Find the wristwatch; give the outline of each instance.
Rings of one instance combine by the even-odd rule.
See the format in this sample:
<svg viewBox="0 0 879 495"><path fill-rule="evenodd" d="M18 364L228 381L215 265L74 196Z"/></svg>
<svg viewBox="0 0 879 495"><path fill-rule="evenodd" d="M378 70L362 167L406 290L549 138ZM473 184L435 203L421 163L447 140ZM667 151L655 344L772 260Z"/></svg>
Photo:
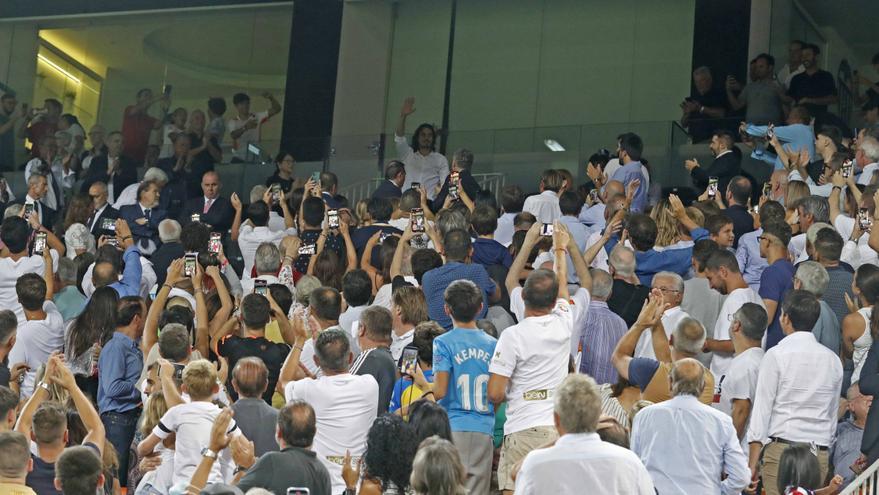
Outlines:
<svg viewBox="0 0 879 495"><path fill-rule="evenodd" d="M238 465L233 472L233 475L236 475L240 473L241 472L245 472L249 469L245 467Z"/></svg>
<svg viewBox="0 0 879 495"><path fill-rule="evenodd" d="M207 447L206 447L201 450L201 454L203 457L207 457L216 460L218 457L218 453L214 451Z"/></svg>

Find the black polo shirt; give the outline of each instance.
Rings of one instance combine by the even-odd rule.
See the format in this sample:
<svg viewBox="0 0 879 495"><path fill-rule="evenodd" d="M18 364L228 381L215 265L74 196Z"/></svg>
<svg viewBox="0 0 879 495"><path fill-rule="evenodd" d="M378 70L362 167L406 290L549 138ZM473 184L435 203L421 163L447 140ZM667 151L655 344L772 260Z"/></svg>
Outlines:
<svg viewBox="0 0 879 495"><path fill-rule="evenodd" d="M722 127L720 122L709 116L698 112L690 115L688 119L688 130L695 142L710 140L715 129ZM698 103L702 106L712 108L722 108L728 111L728 100L725 91L720 88L714 87L704 94L700 94L696 90L690 99Z"/></svg>
<svg viewBox="0 0 879 495"><path fill-rule="evenodd" d="M803 72L795 76L791 81L788 95L798 101L804 98L810 98L825 97L837 94L834 78L831 73L823 70L819 70L810 76L807 72ZM827 111L827 105L817 105L809 103L805 105L813 115L824 113Z"/></svg>
<svg viewBox="0 0 879 495"><path fill-rule="evenodd" d="M282 366L290 350L290 345L272 342L263 337L240 337L236 335L228 335L218 342L217 353L228 360L228 369L232 371L238 361L246 357L258 357L263 361L268 370L268 387L261 397L270 405ZM227 392L232 400L237 400L238 396L231 385L232 373L230 372L227 381Z"/></svg>
<svg viewBox="0 0 879 495"><path fill-rule="evenodd" d="M262 488L277 494L286 494L289 487L308 488L312 495L331 495L331 479L328 471L313 451L297 447L288 447L278 452L268 452L259 457L257 461L246 473L237 486L245 493L252 488Z"/></svg>

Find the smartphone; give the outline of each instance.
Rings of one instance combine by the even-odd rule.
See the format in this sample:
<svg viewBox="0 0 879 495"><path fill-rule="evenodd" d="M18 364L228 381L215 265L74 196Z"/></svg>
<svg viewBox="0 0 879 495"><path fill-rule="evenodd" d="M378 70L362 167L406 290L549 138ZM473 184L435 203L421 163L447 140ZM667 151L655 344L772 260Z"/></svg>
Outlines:
<svg viewBox="0 0 879 495"><path fill-rule="evenodd" d="M116 227L116 223L114 219L108 218L104 218L101 220L101 224L100 228L103 230L114 231L115 233Z"/></svg>
<svg viewBox="0 0 879 495"><path fill-rule="evenodd" d="M288 487L285 495L310 495L310 489L307 487Z"/></svg>
<svg viewBox="0 0 879 495"><path fill-rule="evenodd" d="M298 251L299 255L314 255L316 251L316 245L314 244L304 244L300 246Z"/></svg>
<svg viewBox="0 0 879 495"><path fill-rule="evenodd" d="M174 369L174 376L175 380L179 382L182 381L183 377L183 372L185 368L185 365L176 363L173 363Z"/></svg>
<svg viewBox="0 0 879 495"><path fill-rule="evenodd" d="M39 255L43 255L44 251L46 247L47 239L47 234L41 231L36 233L33 246L33 253Z"/></svg>
<svg viewBox="0 0 879 495"><path fill-rule="evenodd" d="M331 209L327 211L327 217L328 227L331 229L339 229L340 225L339 215L337 209Z"/></svg>
<svg viewBox="0 0 879 495"><path fill-rule="evenodd" d="M762 193L763 196L769 197L772 188L771 184L767 182L763 184L763 188Z"/></svg>
<svg viewBox="0 0 879 495"><path fill-rule="evenodd" d="M844 161L841 168L843 178L849 178L851 175L853 167L853 163L851 159L847 159L849 160Z"/></svg>
<svg viewBox="0 0 879 495"><path fill-rule="evenodd" d="M253 293L258 294L265 296L268 291L268 282L263 279L254 279Z"/></svg>
<svg viewBox="0 0 879 495"><path fill-rule="evenodd" d="M387 232L382 232L379 237L378 242L378 244L383 244L383 243L387 238L391 236L391 234Z"/></svg>
<svg viewBox="0 0 879 495"><path fill-rule="evenodd" d="M412 232L425 232L424 213L422 208L413 208L410 212L410 223Z"/></svg>
<svg viewBox="0 0 879 495"><path fill-rule="evenodd" d="M774 139L775 135L774 126L773 124L768 124L767 129L766 136L767 140L770 140Z"/></svg>
<svg viewBox="0 0 879 495"><path fill-rule="evenodd" d="M280 184L276 183L275 183L270 186L271 196L271 200L276 203L280 201L280 194L281 188Z"/></svg>
<svg viewBox="0 0 879 495"><path fill-rule="evenodd" d="M111 236L106 238L106 242L107 244L118 248L119 244L118 245L118 240L115 236Z"/></svg>
<svg viewBox="0 0 879 495"><path fill-rule="evenodd" d="M459 184L459 172L455 171L452 171L450 175L450 184L454 184L457 185Z"/></svg>
<svg viewBox="0 0 879 495"><path fill-rule="evenodd" d="M191 216L191 222L196 223L200 222L201 216L201 214L197 213L192 213Z"/></svg>
<svg viewBox="0 0 879 495"><path fill-rule="evenodd" d="M549 237L553 236L554 231L553 224L551 223L544 223L541 228L540 231L540 235L542 236Z"/></svg>
<svg viewBox="0 0 879 495"><path fill-rule="evenodd" d="M163 94L167 97L169 97L171 94L173 86L169 84L165 84L163 88Z"/></svg>
<svg viewBox="0 0 879 495"><path fill-rule="evenodd" d="M410 345L405 347L401 356L399 363L400 371L401 375L410 375L409 370L415 365L417 361L418 352L418 348Z"/></svg>
<svg viewBox="0 0 879 495"><path fill-rule="evenodd" d="M313 183L319 184L320 182L320 174L322 174L318 171L316 171L312 173L311 179Z"/></svg>
<svg viewBox="0 0 879 495"><path fill-rule="evenodd" d="M197 252L186 252L184 259L184 274L186 277L190 277L196 272Z"/></svg>
<svg viewBox="0 0 879 495"><path fill-rule="evenodd" d="M421 185L420 182L412 182L411 184L411 188L413 189L417 189L420 188Z"/></svg>
<svg viewBox="0 0 879 495"><path fill-rule="evenodd" d="M247 151L256 157L260 157L261 155L261 148L255 144L249 143L247 146Z"/></svg>
<svg viewBox="0 0 879 495"><path fill-rule="evenodd" d="M707 190L709 199L714 199L718 191L718 177L709 177L708 188Z"/></svg>
<svg viewBox="0 0 879 495"><path fill-rule="evenodd" d="M211 253L218 254L221 248L221 233L217 232L212 232L210 235L209 246L209 250Z"/></svg>
<svg viewBox="0 0 879 495"><path fill-rule="evenodd" d="M872 219L867 208L859 208L857 215L860 227L862 231L869 231L872 226Z"/></svg>
<svg viewBox="0 0 879 495"><path fill-rule="evenodd" d="M599 190L597 189L591 189L589 192L589 197L591 204L595 204L599 202Z"/></svg>
<svg viewBox="0 0 879 495"><path fill-rule="evenodd" d="M460 199L459 198L458 191L458 187L456 184L450 183L448 191L450 197L454 200Z"/></svg>
<svg viewBox="0 0 879 495"><path fill-rule="evenodd" d="M759 214L759 205L754 205L752 208L753 213L755 214Z"/></svg>
<svg viewBox="0 0 879 495"><path fill-rule="evenodd" d="M24 219L28 219L33 212L34 210L34 204L32 203L26 203L24 206Z"/></svg>

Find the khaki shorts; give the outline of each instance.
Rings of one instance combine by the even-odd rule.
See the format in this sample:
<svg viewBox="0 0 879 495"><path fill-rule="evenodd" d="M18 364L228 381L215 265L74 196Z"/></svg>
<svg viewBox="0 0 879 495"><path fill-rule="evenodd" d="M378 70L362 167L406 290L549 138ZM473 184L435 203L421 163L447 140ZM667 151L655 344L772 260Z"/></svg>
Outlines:
<svg viewBox="0 0 879 495"><path fill-rule="evenodd" d="M781 455L790 445L775 441L772 441L764 447L762 457L762 470L763 485L766 495L779 495L778 486L778 473ZM829 452L826 450L819 450L817 457L819 462L820 478L822 481L826 479L829 467Z"/></svg>
<svg viewBox="0 0 879 495"><path fill-rule="evenodd" d="M512 472L515 465L531 451L542 447L558 439L558 432L554 426L539 426L515 432L505 436L501 450L498 466L498 484L500 490L514 490L515 486L512 477Z"/></svg>

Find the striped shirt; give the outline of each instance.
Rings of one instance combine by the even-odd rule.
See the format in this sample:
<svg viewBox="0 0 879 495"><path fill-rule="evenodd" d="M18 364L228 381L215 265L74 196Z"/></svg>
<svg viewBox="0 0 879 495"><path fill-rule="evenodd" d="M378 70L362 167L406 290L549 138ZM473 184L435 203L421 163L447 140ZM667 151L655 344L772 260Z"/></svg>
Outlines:
<svg viewBox="0 0 879 495"><path fill-rule="evenodd" d="M611 362L611 356L617 343L627 330L625 321L609 309L607 303L603 301L591 301L585 317L581 323L581 338L580 343L582 354L579 372L592 376L598 384L609 383L616 383L619 375Z"/></svg>

